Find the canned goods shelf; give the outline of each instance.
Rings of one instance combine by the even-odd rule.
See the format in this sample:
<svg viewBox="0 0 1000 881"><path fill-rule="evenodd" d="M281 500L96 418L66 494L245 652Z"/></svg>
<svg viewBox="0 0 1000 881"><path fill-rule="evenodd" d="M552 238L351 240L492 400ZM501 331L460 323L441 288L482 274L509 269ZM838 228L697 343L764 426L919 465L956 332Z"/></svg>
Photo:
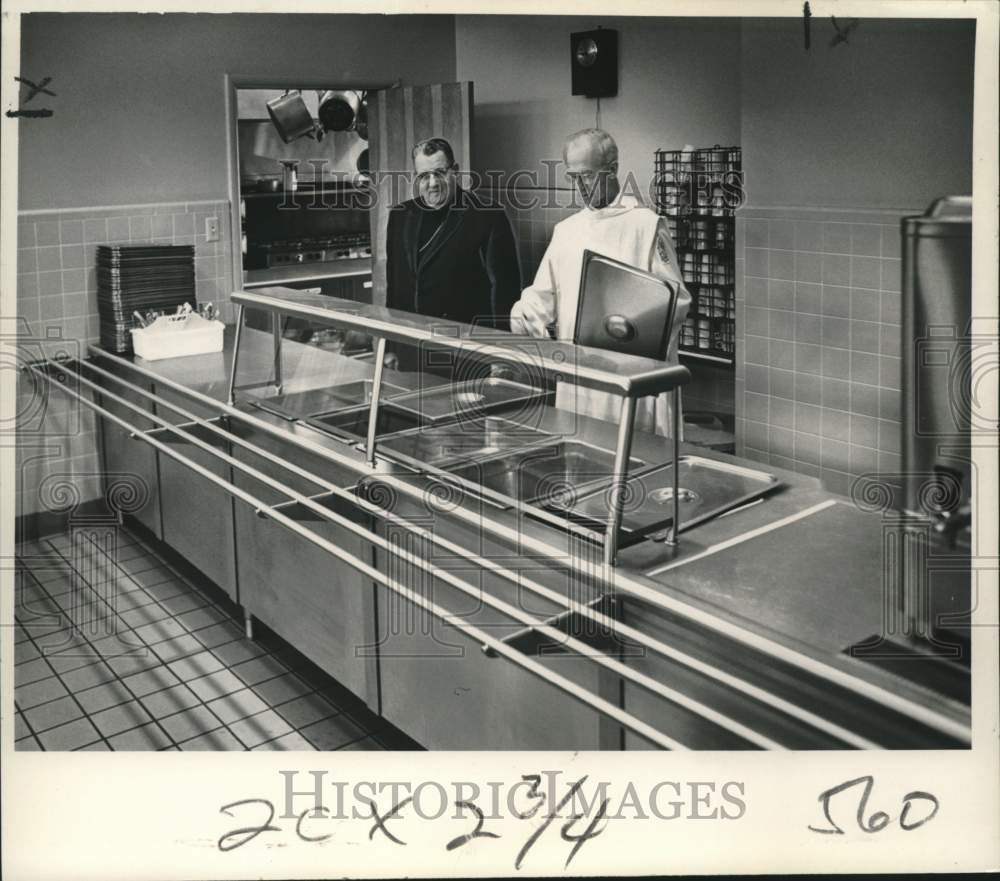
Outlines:
<svg viewBox="0 0 1000 881"><path fill-rule="evenodd" d="M656 150L655 155L655 188L658 213L666 218L675 244L682 277L693 298L688 317L681 329L680 352L707 357L732 366L734 362L735 338L735 283L734 212L743 202L742 150L736 146L716 146L693 150Z"/></svg>

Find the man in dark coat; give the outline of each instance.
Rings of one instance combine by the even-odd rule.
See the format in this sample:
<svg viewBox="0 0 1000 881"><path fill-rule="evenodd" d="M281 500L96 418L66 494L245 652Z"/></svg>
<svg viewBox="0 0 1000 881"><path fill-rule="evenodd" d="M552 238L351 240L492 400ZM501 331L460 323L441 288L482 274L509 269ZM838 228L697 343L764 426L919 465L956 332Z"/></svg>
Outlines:
<svg viewBox="0 0 1000 881"><path fill-rule="evenodd" d="M387 231L387 306L428 316L508 330L510 310L521 294L521 280L516 248L510 224L502 208L487 208L458 186L456 162L449 142L436 137L416 144L413 149L417 197L391 209ZM412 370L419 369L414 349L394 345L386 364Z"/></svg>

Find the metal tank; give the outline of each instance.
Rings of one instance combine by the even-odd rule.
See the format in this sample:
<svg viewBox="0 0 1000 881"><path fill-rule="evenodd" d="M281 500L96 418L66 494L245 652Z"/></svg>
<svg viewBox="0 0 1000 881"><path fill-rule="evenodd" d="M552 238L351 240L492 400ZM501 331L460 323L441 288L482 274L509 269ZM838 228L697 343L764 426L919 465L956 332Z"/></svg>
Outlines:
<svg viewBox="0 0 1000 881"><path fill-rule="evenodd" d="M902 507L905 511L934 518L953 517L970 501L970 442L971 390L970 386L971 254L972 199L965 196L951 196L935 200L922 216L905 217L901 223L902 247L902 470L904 475Z"/></svg>

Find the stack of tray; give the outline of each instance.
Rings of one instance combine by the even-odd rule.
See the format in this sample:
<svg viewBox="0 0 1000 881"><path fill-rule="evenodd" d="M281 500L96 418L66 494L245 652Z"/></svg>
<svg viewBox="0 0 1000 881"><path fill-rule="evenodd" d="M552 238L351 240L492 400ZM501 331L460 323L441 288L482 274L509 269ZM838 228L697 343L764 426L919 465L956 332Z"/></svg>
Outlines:
<svg viewBox="0 0 1000 881"><path fill-rule="evenodd" d="M173 313L178 305L188 302L194 305L196 301L194 261L194 247L189 245L173 246L138 245L134 246L102 246L97 247L97 296L100 321L101 346L115 353L130 353L132 349L130 331L134 326L133 311L143 314L150 309Z"/></svg>

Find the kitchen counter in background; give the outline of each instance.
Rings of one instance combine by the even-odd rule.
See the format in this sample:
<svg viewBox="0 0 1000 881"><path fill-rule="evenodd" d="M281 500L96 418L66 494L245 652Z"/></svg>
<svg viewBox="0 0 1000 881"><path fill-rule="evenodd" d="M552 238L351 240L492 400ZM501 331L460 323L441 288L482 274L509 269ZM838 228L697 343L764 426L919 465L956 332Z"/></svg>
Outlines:
<svg viewBox="0 0 1000 881"><path fill-rule="evenodd" d="M359 276L370 276L372 272L372 262L370 258L357 258L325 263L310 263L291 266L280 266L264 269L247 270L244 288L248 289L262 286L340 278L347 278Z"/></svg>

